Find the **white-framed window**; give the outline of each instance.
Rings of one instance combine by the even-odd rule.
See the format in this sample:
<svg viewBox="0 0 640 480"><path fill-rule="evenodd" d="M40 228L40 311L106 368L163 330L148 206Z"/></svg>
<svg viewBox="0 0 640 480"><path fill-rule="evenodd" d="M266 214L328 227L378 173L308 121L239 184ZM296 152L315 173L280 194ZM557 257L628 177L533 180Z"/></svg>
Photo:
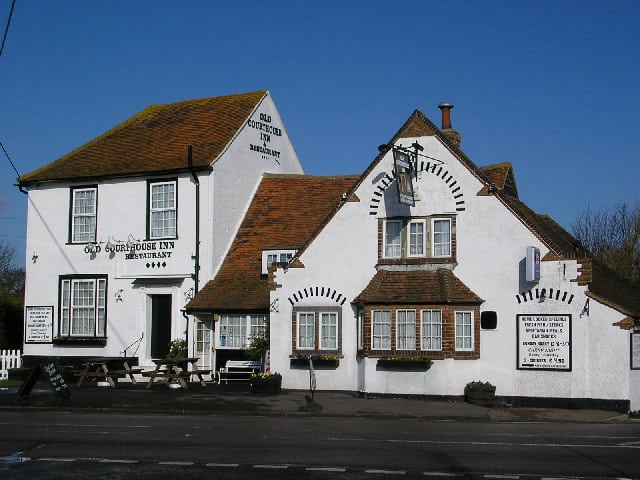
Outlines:
<svg viewBox="0 0 640 480"><path fill-rule="evenodd" d="M217 347L221 348L238 349L243 349L249 346L253 337L258 337L266 335L267 315L263 314L243 315L245 314L221 314L219 322L217 340Z"/></svg>
<svg viewBox="0 0 640 480"><path fill-rule="evenodd" d="M402 255L402 221L398 220L388 220L384 222L384 230L383 234L384 240L384 258L400 258Z"/></svg>
<svg viewBox="0 0 640 480"><path fill-rule="evenodd" d="M473 312L469 311L455 311L455 350L473 350Z"/></svg>
<svg viewBox="0 0 640 480"><path fill-rule="evenodd" d="M71 243L87 243L96 241L97 209L97 187L84 187L82 188L73 188L71 192Z"/></svg>
<svg viewBox="0 0 640 480"><path fill-rule="evenodd" d="M107 283L106 276L91 277L85 276L77 277L60 277L60 312L59 333L60 337L106 337L106 305Z"/></svg>
<svg viewBox="0 0 640 480"><path fill-rule="evenodd" d="M377 350L391 350L391 310L374 310L372 314L373 315L372 322L372 349Z"/></svg>
<svg viewBox="0 0 640 480"><path fill-rule="evenodd" d="M268 269L275 264L284 264L289 263L297 251L294 249L281 249L277 250L262 250L262 275L268 275Z"/></svg>
<svg viewBox="0 0 640 480"><path fill-rule="evenodd" d="M426 254L425 242L426 222L425 220L413 220L408 223L407 231L408 231L407 241L408 245L408 257L424 257Z"/></svg>
<svg viewBox="0 0 640 480"><path fill-rule="evenodd" d="M446 218L442 219L432 219L432 255L435 257L448 257L452 255L451 240L451 219Z"/></svg>
<svg viewBox="0 0 640 480"><path fill-rule="evenodd" d="M341 322L341 308L332 306L302 306L293 308L293 349L303 353L304 354L328 352L335 354L339 354L341 350L341 340L340 336Z"/></svg>
<svg viewBox="0 0 640 480"><path fill-rule="evenodd" d="M315 349L315 312L299 312L297 315L297 348L303 350L311 350Z"/></svg>
<svg viewBox="0 0 640 480"><path fill-rule="evenodd" d="M416 310L396 310L396 350L416 350Z"/></svg>
<svg viewBox="0 0 640 480"><path fill-rule="evenodd" d="M153 239L162 238L176 238L177 214L177 183L175 180L167 181L149 182L149 238Z"/></svg>
<svg viewBox="0 0 640 480"><path fill-rule="evenodd" d="M320 312L320 350L336 350L338 347L338 322L337 313L333 312Z"/></svg>
<svg viewBox="0 0 640 480"><path fill-rule="evenodd" d="M421 350L427 350L438 351L442 350L442 312L439 310L421 310Z"/></svg>

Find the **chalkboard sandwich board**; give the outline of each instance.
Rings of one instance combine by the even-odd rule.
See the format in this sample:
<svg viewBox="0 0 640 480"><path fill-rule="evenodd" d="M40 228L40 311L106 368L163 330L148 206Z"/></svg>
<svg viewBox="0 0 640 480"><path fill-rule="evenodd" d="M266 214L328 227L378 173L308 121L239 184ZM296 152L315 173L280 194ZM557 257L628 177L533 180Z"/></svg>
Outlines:
<svg viewBox="0 0 640 480"><path fill-rule="evenodd" d="M28 397L39 378L43 375L47 380L57 396L62 401L66 401L70 400L71 396L70 390L61 373L54 362L45 362L37 365L32 369L29 375L20 388L15 401L17 403L25 401Z"/></svg>

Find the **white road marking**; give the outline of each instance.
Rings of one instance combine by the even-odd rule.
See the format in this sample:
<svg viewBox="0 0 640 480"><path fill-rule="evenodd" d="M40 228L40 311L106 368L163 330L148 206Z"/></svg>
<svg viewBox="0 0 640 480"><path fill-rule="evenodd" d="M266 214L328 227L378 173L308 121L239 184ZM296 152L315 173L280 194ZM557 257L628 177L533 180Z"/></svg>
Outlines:
<svg viewBox="0 0 640 480"><path fill-rule="evenodd" d="M381 469L366 469L368 470L363 471L368 474L391 474L404 475L407 473L404 471L389 470Z"/></svg>
<svg viewBox="0 0 640 480"><path fill-rule="evenodd" d="M309 471L313 471L332 472L345 472L347 468L337 467L307 467L306 470Z"/></svg>
<svg viewBox="0 0 640 480"><path fill-rule="evenodd" d="M159 462L158 465L167 465L172 466L170 465L187 466L194 465L194 462L180 461L167 461L163 462Z"/></svg>
<svg viewBox="0 0 640 480"><path fill-rule="evenodd" d="M239 467L239 464L235 463L208 463L204 465L207 467Z"/></svg>
<svg viewBox="0 0 640 480"><path fill-rule="evenodd" d="M99 463L109 463L130 464L137 463L140 461L136 460L118 459L101 459L100 458Z"/></svg>
<svg viewBox="0 0 640 480"><path fill-rule="evenodd" d="M274 465L264 464L260 464L258 465L253 465L253 468L272 469L288 469L289 467L289 465Z"/></svg>

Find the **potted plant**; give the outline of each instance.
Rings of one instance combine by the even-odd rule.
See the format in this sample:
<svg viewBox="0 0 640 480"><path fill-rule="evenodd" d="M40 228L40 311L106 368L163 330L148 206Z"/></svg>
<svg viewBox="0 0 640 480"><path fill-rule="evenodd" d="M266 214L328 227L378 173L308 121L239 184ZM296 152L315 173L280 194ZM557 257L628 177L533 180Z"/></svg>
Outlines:
<svg viewBox="0 0 640 480"><path fill-rule="evenodd" d="M170 342L169 347L169 353L167 354L167 358L180 359L187 358L188 353L187 344L184 339L175 339Z"/></svg>
<svg viewBox="0 0 640 480"><path fill-rule="evenodd" d="M389 356L378 358L377 364L377 368L381 370L417 371L425 371L429 369L433 363L433 361L427 357L415 356L399 356L395 357Z"/></svg>
<svg viewBox="0 0 640 480"><path fill-rule="evenodd" d="M282 378L279 373L263 372L265 373L256 373L251 376L250 389L251 393L258 394L277 394L281 392L281 386Z"/></svg>
<svg viewBox="0 0 640 480"><path fill-rule="evenodd" d="M464 387L465 402L477 405L490 407L495 404L495 395L496 387L489 382L475 381L471 381Z"/></svg>

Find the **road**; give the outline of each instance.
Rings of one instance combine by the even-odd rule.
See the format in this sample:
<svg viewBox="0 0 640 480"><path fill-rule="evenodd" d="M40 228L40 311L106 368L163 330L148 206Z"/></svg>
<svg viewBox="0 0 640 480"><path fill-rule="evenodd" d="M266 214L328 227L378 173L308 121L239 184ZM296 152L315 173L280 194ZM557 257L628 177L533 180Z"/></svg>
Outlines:
<svg viewBox="0 0 640 480"><path fill-rule="evenodd" d="M614 478L640 479L640 423L587 424L571 423L438 422L414 419L283 416L278 417L103 414L80 414L65 412L18 412L0 411L0 479L94 478L160 479L165 478L262 478L348 479L367 478L481 478L485 479Z"/></svg>

